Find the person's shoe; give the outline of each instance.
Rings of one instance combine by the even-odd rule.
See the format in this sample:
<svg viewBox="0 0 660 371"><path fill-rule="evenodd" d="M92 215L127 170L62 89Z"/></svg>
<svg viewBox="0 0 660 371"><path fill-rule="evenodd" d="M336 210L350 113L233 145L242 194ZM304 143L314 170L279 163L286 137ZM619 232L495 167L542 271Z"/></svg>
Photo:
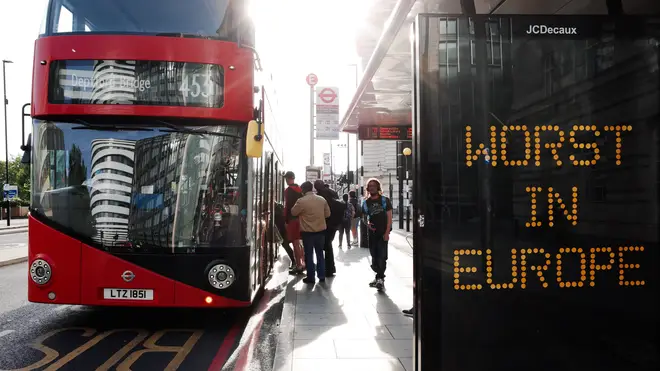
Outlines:
<svg viewBox="0 0 660 371"><path fill-rule="evenodd" d="M413 313L414 307L406 310L402 310L403 314L408 317L413 317Z"/></svg>
<svg viewBox="0 0 660 371"><path fill-rule="evenodd" d="M319 278L319 282L325 282L325 278Z"/></svg>
<svg viewBox="0 0 660 371"><path fill-rule="evenodd" d="M376 287L377 283L377 281L379 280L375 279L369 283L369 287L374 288Z"/></svg>
<svg viewBox="0 0 660 371"><path fill-rule="evenodd" d="M384 288L384 280L382 279L377 279L375 287L376 287L378 291L382 291Z"/></svg>
<svg viewBox="0 0 660 371"><path fill-rule="evenodd" d="M315 282L315 280L313 279L312 279L307 278L303 279L303 282L307 284L314 284Z"/></svg>

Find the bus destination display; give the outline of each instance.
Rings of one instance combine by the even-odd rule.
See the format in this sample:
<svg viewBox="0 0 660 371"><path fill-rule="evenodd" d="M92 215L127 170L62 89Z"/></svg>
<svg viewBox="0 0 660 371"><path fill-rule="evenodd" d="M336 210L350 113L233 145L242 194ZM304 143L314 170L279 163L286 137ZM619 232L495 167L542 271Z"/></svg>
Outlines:
<svg viewBox="0 0 660 371"><path fill-rule="evenodd" d="M224 102L224 72L222 67L218 65L195 63L160 61L96 60L62 60L51 63L49 90L49 102L57 104L96 104L185 106L189 107L220 108Z"/></svg>

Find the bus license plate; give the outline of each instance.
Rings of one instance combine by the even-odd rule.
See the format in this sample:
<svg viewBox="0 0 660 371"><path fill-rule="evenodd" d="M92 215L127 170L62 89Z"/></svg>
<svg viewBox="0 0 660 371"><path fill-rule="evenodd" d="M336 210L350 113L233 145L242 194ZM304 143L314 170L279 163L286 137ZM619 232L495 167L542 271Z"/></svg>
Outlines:
<svg viewBox="0 0 660 371"><path fill-rule="evenodd" d="M104 299L113 300L153 300L153 290L149 289L114 289L104 289Z"/></svg>

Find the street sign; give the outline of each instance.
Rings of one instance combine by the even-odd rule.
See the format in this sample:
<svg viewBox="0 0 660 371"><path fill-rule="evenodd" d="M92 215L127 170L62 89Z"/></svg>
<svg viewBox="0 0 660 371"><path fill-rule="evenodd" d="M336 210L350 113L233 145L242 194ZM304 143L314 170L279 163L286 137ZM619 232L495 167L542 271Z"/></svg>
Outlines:
<svg viewBox="0 0 660 371"><path fill-rule="evenodd" d="M326 104L332 104L337 97L335 91L330 88L325 88L319 93L319 97L322 102Z"/></svg>
<svg viewBox="0 0 660 371"><path fill-rule="evenodd" d="M15 185L4 184L3 189L3 198L5 201L10 200L17 198L18 194L18 187Z"/></svg>
<svg viewBox="0 0 660 371"><path fill-rule="evenodd" d="M317 91L319 91L318 96L317 105L330 105L332 106L337 105L338 107L338 102L334 101L338 98L337 88L331 88L325 87L327 88L318 88Z"/></svg>
<svg viewBox="0 0 660 371"><path fill-rule="evenodd" d="M317 166L306 166L306 181L313 182L321 178L321 174L322 168Z"/></svg>
<svg viewBox="0 0 660 371"><path fill-rule="evenodd" d="M318 82L318 78L315 74L311 73L307 75L306 80L307 84L311 86L315 86Z"/></svg>
<svg viewBox="0 0 660 371"><path fill-rule="evenodd" d="M338 88L334 87L316 87L316 139L323 140L339 140L339 111Z"/></svg>

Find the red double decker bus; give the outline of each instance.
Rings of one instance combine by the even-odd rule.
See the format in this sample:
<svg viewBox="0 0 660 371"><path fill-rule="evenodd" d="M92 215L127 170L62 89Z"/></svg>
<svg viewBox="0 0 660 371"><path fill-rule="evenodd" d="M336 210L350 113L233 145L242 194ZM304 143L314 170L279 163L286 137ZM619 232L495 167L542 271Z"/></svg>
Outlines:
<svg viewBox="0 0 660 371"><path fill-rule="evenodd" d="M29 302L94 305L192 307L235 307L250 306L268 278L276 258L272 210L282 193L282 155L268 93L272 91L271 78L265 79L255 47L255 29L249 17L245 0L117 0L100 2L83 0L51 0L42 29L35 45L31 110L32 132L22 146L32 171L32 195L29 224Z"/></svg>

